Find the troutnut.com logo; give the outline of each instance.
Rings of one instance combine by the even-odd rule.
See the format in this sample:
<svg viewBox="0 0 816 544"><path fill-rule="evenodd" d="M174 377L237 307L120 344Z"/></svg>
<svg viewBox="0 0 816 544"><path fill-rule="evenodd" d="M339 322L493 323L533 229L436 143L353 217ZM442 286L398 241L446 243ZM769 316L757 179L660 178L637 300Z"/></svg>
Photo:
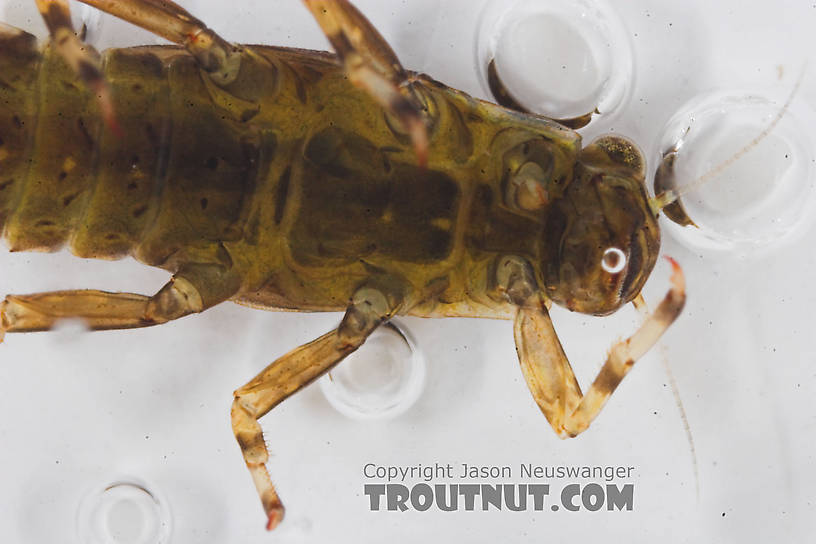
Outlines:
<svg viewBox="0 0 816 544"><path fill-rule="evenodd" d="M498 510L521 511L565 510L570 511L632 511L634 499L634 485L631 481L634 466L585 466L520 464L514 468L508 465L496 466L473 465L462 463L456 467L449 463L444 464L396 466L368 463L362 468L365 479L364 491L371 511L426 511L433 509L444 511L477 511Z"/></svg>

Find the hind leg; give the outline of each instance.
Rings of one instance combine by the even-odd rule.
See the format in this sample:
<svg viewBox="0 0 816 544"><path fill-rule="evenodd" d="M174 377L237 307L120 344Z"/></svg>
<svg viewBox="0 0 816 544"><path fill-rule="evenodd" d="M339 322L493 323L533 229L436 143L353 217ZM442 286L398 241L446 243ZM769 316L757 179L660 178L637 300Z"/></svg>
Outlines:
<svg viewBox="0 0 816 544"><path fill-rule="evenodd" d="M161 290L152 296L129 293L113 293L94 290L73 290L21 295L8 295L0 305L0 341L6 332L30 332L51 330L61 319L82 319L91 330L102 330L136 328L161 324L193 313L197 313L228 299L238 290L239 284L234 274L211 265L192 265L186 270L182 269Z"/></svg>
<svg viewBox="0 0 816 544"><path fill-rule="evenodd" d="M229 43L177 4L168 0L157 2L153 0L78 0L123 19L185 47L197 60L202 69L208 72L213 82L220 86L226 85L234 81L240 71L241 49ZM103 76L99 54L78 37L71 22L68 0L35 0L51 36L53 45L58 53L85 84L98 97L101 110L107 126L118 133L109 87Z"/></svg>
<svg viewBox="0 0 816 544"><path fill-rule="evenodd" d="M49 31L54 49L80 78L89 90L97 96L101 112L106 125L115 132L119 132L115 118L110 89L103 76L100 56L96 50L84 43L76 33L72 25L69 5L67 0L36 0L36 3Z"/></svg>
<svg viewBox="0 0 816 544"><path fill-rule="evenodd" d="M152 0L78 0L83 2L147 30L172 42L184 46L197 60L202 69L209 73L214 82L219 85L226 85L232 82L239 72L241 59L241 49L225 40L176 3L169 0L156 1Z"/></svg>
<svg viewBox="0 0 816 544"><path fill-rule="evenodd" d="M283 518L284 509L266 467L269 456L262 430L258 422L260 418L285 399L316 379L362 345L366 338L383 322L392 316L400 305L400 301L376 289L362 287L354 296L339 327L315 340L296 349L277 359L246 385L235 391L231 413L232 427L257 490L267 517L267 529L272 530Z"/></svg>

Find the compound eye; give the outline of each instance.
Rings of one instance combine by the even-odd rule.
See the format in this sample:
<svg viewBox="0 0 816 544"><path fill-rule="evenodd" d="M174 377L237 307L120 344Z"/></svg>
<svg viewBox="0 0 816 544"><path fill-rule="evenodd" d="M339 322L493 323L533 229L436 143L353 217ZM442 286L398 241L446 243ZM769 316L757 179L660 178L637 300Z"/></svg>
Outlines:
<svg viewBox="0 0 816 544"><path fill-rule="evenodd" d="M614 274L621 272L626 266L626 256L624 252L618 248L613 247L607 249L604 253L602 259L602 267L607 273Z"/></svg>

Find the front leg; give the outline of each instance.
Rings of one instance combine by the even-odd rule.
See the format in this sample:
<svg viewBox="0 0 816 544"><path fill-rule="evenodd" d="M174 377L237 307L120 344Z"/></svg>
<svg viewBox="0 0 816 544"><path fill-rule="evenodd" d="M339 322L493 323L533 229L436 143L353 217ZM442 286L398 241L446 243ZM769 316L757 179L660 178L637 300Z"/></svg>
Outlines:
<svg viewBox="0 0 816 544"><path fill-rule="evenodd" d="M341 323L338 328L284 355L271 364L246 385L235 391L231 413L232 427L268 518L267 529L272 530L283 518L284 508L272 483L266 466L269 456L262 430L258 422L260 418L285 399L318 378L363 344L366 338L382 323L391 317L401 305L402 297L365 286L355 293Z"/></svg>
<svg viewBox="0 0 816 544"><path fill-rule="evenodd" d="M586 430L602 409L609 397L638 359L648 351L680 314L685 302L685 284L681 268L673 261L672 286L654 313L647 315L640 328L630 337L613 345L602 368L587 392L582 395L572 369L554 329L546 306L537 290L531 274L523 263L510 260L507 264L509 270L504 276L508 296L518 307L514 329L517 352L525 379L534 398L555 432L562 438L574 437Z"/></svg>

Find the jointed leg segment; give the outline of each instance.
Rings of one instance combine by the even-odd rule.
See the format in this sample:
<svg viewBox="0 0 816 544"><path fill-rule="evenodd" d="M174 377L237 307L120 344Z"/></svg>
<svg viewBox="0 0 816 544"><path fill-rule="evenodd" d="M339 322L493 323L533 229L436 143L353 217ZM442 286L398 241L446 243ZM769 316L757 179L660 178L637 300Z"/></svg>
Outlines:
<svg viewBox="0 0 816 544"><path fill-rule="evenodd" d="M226 85L233 81L237 75L240 67L240 49L226 41L179 5L169 0L78 0L84 3L95 7L147 30L172 42L184 46L198 61L201 68L210 74L217 85Z"/></svg>
<svg viewBox="0 0 816 544"><path fill-rule="evenodd" d="M428 144L428 132L420 100L411 89L411 80L392 49L371 23L348 0L303 0L317 21L344 65L349 78L355 85L365 90L384 108L398 119L412 140L419 164L424 166L427 162Z"/></svg>
<svg viewBox="0 0 816 544"><path fill-rule="evenodd" d="M202 69L207 72L216 84L222 86L234 81L240 70L241 50L223 39L177 4L169 0L78 0L121 18L185 47L197 60ZM54 48L89 89L97 96L105 125L118 135L120 130L116 120L110 89L104 78L99 54L77 36L72 25L68 0L35 0L51 36Z"/></svg>
<svg viewBox="0 0 816 544"><path fill-rule="evenodd" d="M81 319L93 330L134 328L160 324L191 313L201 311L200 301L173 285L169 284L153 297L129 293L112 293L94 290L61 291L28 295L9 295L0 305L3 332L29 332L50 330L59 320L71 318Z"/></svg>
<svg viewBox="0 0 816 544"><path fill-rule="evenodd" d="M412 141L420 165L426 165L429 144L428 130L421 101L412 88L411 79L388 44L366 18L346 0L303 0L315 17L343 63L351 82L366 91L400 122ZM238 77L241 64L241 48L229 43L172 0L78 0L134 24L185 47L197 60L202 69L208 72L214 83L220 86L229 85ZM99 56L75 35L70 19L70 12L67 0L36 0L59 53L99 98L107 126L118 132L109 89L102 74Z"/></svg>
<svg viewBox="0 0 816 544"><path fill-rule="evenodd" d="M515 263L517 271L508 275L506 284L508 296L519 307L514 327L517 351L524 376L534 398L556 433L563 438L575 436L586 430L602 409L609 397L638 359L652 347L680 313L685 302L685 287L681 268L673 261L672 287L653 314L648 314L640 328L630 337L613 345L603 366L589 389L583 395L553 327L547 308L533 286L532 280L520 263Z"/></svg>
<svg viewBox="0 0 816 544"><path fill-rule="evenodd" d="M51 36L54 49L80 78L83 82L98 98L100 108L105 124L115 132L119 131L115 118L110 90L102 74L100 56L94 49L86 45L75 33L71 19L68 0L36 0L37 6L45 22Z"/></svg>
<svg viewBox="0 0 816 544"><path fill-rule="evenodd" d="M82 319L91 330L102 330L138 328L161 324L193 313L197 313L228 299L236 292L239 286L234 274L217 265L191 265L178 274L153 296L128 293L113 293L94 290L73 290L23 295L9 295L0 305L0 341L6 332L28 332L49 330L61 319Z"/></svg>
<svg viewBox="0 0 816 544"><path fill-rule="evenodd" d="M284 509L265 466L269 456L258 420L285 399L322 375L363 344L366 338L384 321L391 317L399 305L399 301L390 300L385 294L373 288L361 288L354 296L339 327L315 340L288 353L271 364L246 385L235 391L231 414L233 430L261 499L262 505L268 517L267 529L272 530L283 518Z"/></svg>

